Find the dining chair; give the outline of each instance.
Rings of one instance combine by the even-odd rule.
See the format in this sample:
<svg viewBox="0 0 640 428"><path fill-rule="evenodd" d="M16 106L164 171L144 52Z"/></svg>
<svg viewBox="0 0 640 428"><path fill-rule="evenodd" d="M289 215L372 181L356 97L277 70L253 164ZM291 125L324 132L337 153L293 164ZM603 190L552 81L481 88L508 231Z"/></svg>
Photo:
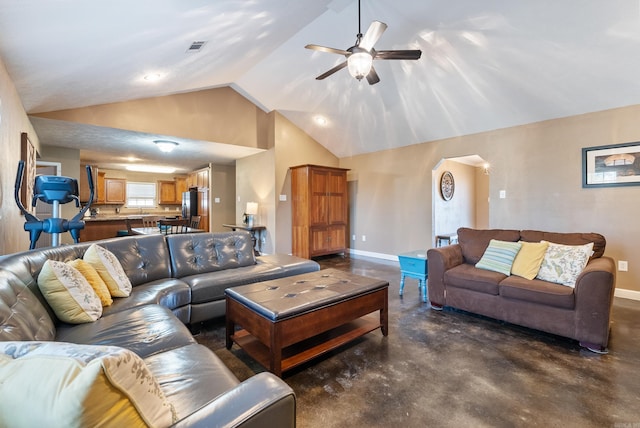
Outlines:
<svg viewBox="0 0 640 428"><path fill-rule="evenodd" d="M143 216L142 219L143 227L147 228L148 227L157 227L158 225L158 221L162 218L158 216Z"/></svg>
<svg viewBox="0 0 640 428"><path fill-rule="evenodd" d="M201 216L197 215L199 216L192 216L191 219L190 224L190 228L194 229L198 229L200 224L201 218Z"/></svg>
<svg viewBox="0 0 640 428"><path fill-rule="evenodd" d="M187 232L188 221L185 219L160 219L158 222L160 229L161 233L166 235L171 234L178 234Z"/></svg>

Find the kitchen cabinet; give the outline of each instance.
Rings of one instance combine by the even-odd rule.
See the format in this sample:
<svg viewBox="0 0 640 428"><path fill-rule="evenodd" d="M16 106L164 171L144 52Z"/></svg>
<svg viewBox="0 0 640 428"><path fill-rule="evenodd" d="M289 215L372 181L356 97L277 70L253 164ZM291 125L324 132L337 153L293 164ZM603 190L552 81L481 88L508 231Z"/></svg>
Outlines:
<svg viewBox="0 0 640 428"><path fill-rule="evenodd" d="M176 181L166 181L162 180L157 182L158 184L158 195L159 193L158 202L160 204L176 204L177 198Z"/></svg>
<svg viewBox="0 0 640 428"><path fill-rule="evenodd" d="M96 183L96 203L100 204L104 204L105 202L105 177L106 173L98 171Z"/></svg>
<svg viewBox="0 0 640 428"><path fill-rule="evenodd" d="M126 200L126 180L117 178L104 178L105 198L105 204L124 204Z"/></svg>
<svg viewBox="0 0 640 428"><path fill-rule="evenodd" d="M209 168L203 168L192 172L188 175L187 180L188 188L197 187L198 189L202 189L209 188Z"/></svg>
<svg viewBox="0 0 640 428"><path fill-rule="evenodd" d="M292 216L292 253L297 256L307 258L328 254L341 253L346 251L348 215L348 193L346 175L348 169L337 168L313 165L302 165L291 168Z"/></svg>
<svg viewBox="0 0 640 428"><path fill-rule="evenodd" d="M158 204L182 204L182 194L188 190L187 181L187 177L176 177L175 181L163 180L158 180Z"/></svg>
<svg viewBox="0 0 640 428"><path fill-rule="evenodd" d="M177 204L181 204L182 202L182 194L187 191L188 191L187 181L187 177L175 177L176 196L176 200L175 200Z"/></svg>

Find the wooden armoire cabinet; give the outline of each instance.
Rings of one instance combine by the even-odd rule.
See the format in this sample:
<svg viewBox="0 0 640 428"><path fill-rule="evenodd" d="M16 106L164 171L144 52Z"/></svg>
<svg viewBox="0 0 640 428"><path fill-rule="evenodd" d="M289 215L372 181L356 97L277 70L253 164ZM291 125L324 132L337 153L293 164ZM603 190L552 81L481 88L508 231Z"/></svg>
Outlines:
<svg viewBox="0 0 640 428"><path fill-rule="evenodd" d="M307 258L328 254L341 253L346 250L348 217L348 206L347 169L312 165L299 165L291 168L292 230L292 253L297 256Z"/></svg>

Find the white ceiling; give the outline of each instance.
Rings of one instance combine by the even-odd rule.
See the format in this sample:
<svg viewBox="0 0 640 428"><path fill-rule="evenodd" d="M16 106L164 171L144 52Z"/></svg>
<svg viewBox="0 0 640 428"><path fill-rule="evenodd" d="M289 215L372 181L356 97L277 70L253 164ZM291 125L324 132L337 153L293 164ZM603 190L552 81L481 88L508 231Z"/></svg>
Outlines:
<svg viewBox="0 0 640 428"><path fill-rule="evenodd" d="M376 49L422 49L420 61L376 61L375 65L382 82L372 86L350 77L346 68L320 82L313 78L345 59L341 56L303 49L309 43L345 49L353 45L357 31L357 0L127 0L0 0L0 54L28 113L45 112L229 85L267 111L278 110L337 156L342 157L445 138L639 103L640 37L640 2L636 0L480 0L362 0L362 30L374 19L389 25ZM151 162L166 162L155 148L148 150L147 138L164 137L44 120L32 120L42 143L83 149L82 158L97 157L96 151L110 150L112 158L126 149ZM178 140L181 145L171 156L172 162L187 169L203 165L202 142ZM254 152L211 143L208 147L209 161L226 163ZM198 54L185 52L192 41L208 41ZM142 76L158 72L165 77L156 83L146 82ZM321 114L329 121L323 128L313 120Z"/></svg>

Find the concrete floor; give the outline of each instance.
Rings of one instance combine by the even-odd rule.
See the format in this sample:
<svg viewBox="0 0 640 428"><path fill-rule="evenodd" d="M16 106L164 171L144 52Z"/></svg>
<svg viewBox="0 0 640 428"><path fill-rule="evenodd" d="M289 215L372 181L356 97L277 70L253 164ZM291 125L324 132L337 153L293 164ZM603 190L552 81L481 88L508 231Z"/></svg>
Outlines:
<svg viewBox="0 0 640 428"><path fill-rule="evenodd" d="M368 259L335 256L319 260L323 268L331 267L389 281L389 336L384 338L378 330L306 365L285 374L284 379L295 391L297 398L297 423L300 428L365 427L621 427L640 427L640 302L615 298L609 354L600 355L581 349L577 342L454 310L435 311L420 301L416 280L407 279L403 299L398 296L400 274L397 263ZM196 339L215 351L240 380L265 370L235 345L229 352L224 346L224 322L217 320L206 324Z"/></svg>

